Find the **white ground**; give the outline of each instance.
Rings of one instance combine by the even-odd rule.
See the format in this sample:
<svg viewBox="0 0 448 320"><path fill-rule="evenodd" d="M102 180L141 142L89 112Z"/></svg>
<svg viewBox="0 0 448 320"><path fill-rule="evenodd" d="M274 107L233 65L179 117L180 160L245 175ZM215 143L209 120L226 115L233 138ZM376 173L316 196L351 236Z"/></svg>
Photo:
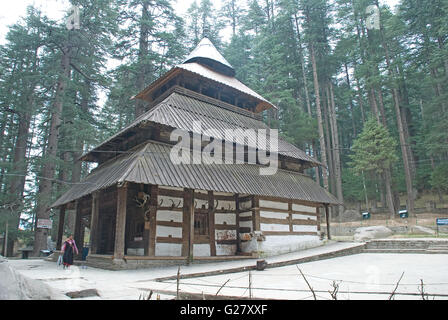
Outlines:
<svg viewBox="0 0 448 320"><path fill-rule="evenodd" d="M404 274L398 286L394 299L417 299L421 300L421 278L423 282L423 291L428 294L431 300L448 299L448 254L394 254L364 253L325 260L269 269L262 271L251 271L251 290L252 297L271 299L314 299L308 286L300 273L299 268L315 292L317 299L332 299L329 291L333 291L333 280L339 285L338 299L365 300L388 300L402 274ZM225 275L186 279L181 280L181 289L190 292L201 292L215 294L224 283L226 283L219 293L223 295L242 296L249 297L249 272L244 272ZM171 281L174 285L169 288L175 290L175 281Z"/></svg>
<svg viewBox="0 0 448 320"><path fill-rule="evenodd" d="M329 299L333 280L339 285L338 299L360 299L364 300L381 299L388 299L400 277L404 273L396 293L413 293L418 295L396 295L394 299L419 299L420 280L423 279L425 294L439 294L429 299L448 299L448 254L397 254L365 253L275 268L270 268L263 271L251 271L251 297L270 299L314 299L297 267L300 268L316 293L318 299ZM155 282L155 278L177 275L177 267L158 268L135 270L111 271L93 268L84 268L72 266L70 271L55 267L56 263L31 259L29 260L9 260L9 264L18 272L24 276L42 281L60 293L64 293L86 289L97 289L101 297L91 297L85 299L138 299L142 295L147 295L150 289L155 291L152 299L156 298L158 289L161 299L169 299L173 297L168 295L166 291L176 292L176 281ZM226 281L230 279L220 291L220 295L241 296L249 297L249 272L244 272L186 279L181 279L180 290L186 292L215 294ZM256 260L244 260L219 263L200 264L181 267L181 274L192 273L250 265L254 265ZM348 245L343 243L335 243L325 246L304 251L314 254L331 249L339 249ZM304 252L282 256L289 259L307 255ZM265 259L269 262L281 260L280 257ZM383 292L383 294L373 294L376 292Z"/></svg>

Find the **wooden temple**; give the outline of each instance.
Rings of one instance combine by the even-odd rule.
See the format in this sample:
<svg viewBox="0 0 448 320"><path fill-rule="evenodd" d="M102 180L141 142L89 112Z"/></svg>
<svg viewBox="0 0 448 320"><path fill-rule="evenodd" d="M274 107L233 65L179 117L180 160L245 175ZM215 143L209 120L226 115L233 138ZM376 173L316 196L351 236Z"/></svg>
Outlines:
<svg viewBox="0 0 448 320"><path fill-rule="evenodd" d="M199 260L235 259L266 256L299 250L320 245L320 208L338 204L338 200L303 173L305 169L321 165L318 161L284 140L278 138L278 169L274 175L261 175L259 170L265 164L248 162L228 164L205 163L173 164L169 154L175 143L169 139L173 130L183 130L193 137L201 134L192 123L199 121L203 128L219 133L226 129L270 129L262 121L261 112L275 106L235 78L235 70L205 37L183 62L162 76L133 98L147 101L146 112L135 119L135 121L83 156L80 160L99 164L85 179L62 195L51 207L60 209L58 250L62 242L65 210L74 210L76 217L74 238L79 247L89 247L87 264L111 269L134 268L171 263L179 264ZM83 244L85 229L91 230L89 243ZM243 149L255 148L248 140L244 140ZM242 146L232 140L231 145L235 150Z"/></svg>

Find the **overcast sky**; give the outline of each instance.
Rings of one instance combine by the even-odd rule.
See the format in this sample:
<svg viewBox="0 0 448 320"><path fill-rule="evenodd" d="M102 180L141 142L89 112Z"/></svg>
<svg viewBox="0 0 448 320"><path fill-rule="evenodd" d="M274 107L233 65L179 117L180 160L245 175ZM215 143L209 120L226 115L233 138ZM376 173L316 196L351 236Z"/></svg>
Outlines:
<svg viewBox="0 0 448 320"><path fill-rule="evenodd" d="M17 22L21 17L25 16L27 6L33 5L41 9L41 11L51 19L58 20L62 18L69 7L69 1L67 0L1 0L0 23L0 44L5 44L5 37L8 31L8 26ZM178 15L184 15L190 5L195 0L178 0L174 7ZM214 3L219 3L220 1L213 0Z"/></svg>
<svg viewBox="0 0 448 320"><path fill-rule="evenodd" d="M34 5L42 10L41 11L51 19L58 20L64 16L64 12L69 8L69 0L1 0L0 23L0 44L5 44L5 37L8 31L8 26L17 22L19 18L25 16L27 5ZM184 16L188 8L194 0L178 0L174 7L178 15ZM382 0L381 3L387 3L392 9L400 0ZM221 0L212 0L216 8L220 6ZM198 4L201 0L197 0Z"/></svg>
<svg viewBox="0 0 448 320"><path fill-rule="evenodd" d="M28 5L33 5L41 10L43 14L54 20L59 20L63 18L70 5L68 0L1 0L2 9L0 12L0 45L6 42L5 38L8 31L8 26L13 24L26 15L26 9ZM188 8L194 0L177 0L173 6L179 16L185 16ZM380 3L387 4L392 8L396 6L400 0L380 0ZM119 61L110 60L108 63L108 68L112 68L119 64ZM212 0L215 8L220 8L222 0ZM100 101L104 103L105 97L105 92L100 92ZM201 0L195 0L199 3Z"/></svg>

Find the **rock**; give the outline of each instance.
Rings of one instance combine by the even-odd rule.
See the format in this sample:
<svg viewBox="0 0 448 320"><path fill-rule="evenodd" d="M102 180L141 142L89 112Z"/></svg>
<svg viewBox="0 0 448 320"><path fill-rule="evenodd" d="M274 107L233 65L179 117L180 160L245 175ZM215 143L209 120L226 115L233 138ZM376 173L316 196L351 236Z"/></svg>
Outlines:
<svg viewBox="0 0 448 320"><path fill-rule="evenodd" d="M83 298L87 297L100 296L97 290L95 289L84 289L86 290L76 291L66 293L67 296L73 299L78 298Z"/></svg>
<svg viewBox="0 0 448 320"><path fill-rule="evenodd" d="M390 229L384 226L368 226L370 227L365 227L357 228L355 231L354 240L357 241L364 241L372 239L385 238L392 235L393 233Z"/></svg>
<svg viewBox="0 0 448 320"><path fill-rule="evenodd" d="M341 223L342 222L357 221L361 220L362 216L359 211L350 209L344 211L340 218Z"/></svg>
<svg viewBox="0 0 448 320"><path fill-rule="evenodd" d="M411 227L411 233L414 234L426 234L435 235L436 233L435 231L429 228L421 226L415 226Z"/></svg>

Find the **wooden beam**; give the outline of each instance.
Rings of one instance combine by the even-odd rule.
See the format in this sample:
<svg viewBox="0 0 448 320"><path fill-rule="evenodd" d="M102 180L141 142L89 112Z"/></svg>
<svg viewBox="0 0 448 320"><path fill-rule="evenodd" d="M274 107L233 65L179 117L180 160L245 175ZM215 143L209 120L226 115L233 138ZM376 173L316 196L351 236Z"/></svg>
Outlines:
<svg viewBox="0 0 448 320"><path fill-rule="evenodd" d="M62 205L59 212L59 219L58 232L56 249L59 250L61 250L62 245L62 241L64 230L65 215L66 209L66 205Z"/></svg>
<svg viewBox="0 0 448 320"><path fill-rule="evenodd" d="M321 225L320 225L321 223L320 210L318 206L316 209L317 223L316 221L317 225L317 229L320 233L321 229Z"/></svg>
<svg viewBox="0 0 448 320"><path fill-rule="evenodd" d="M210 252L211 256L216 256L216 252L215 231L215 215L214 200L214 196L213 191L208 191L208 197L209 223L209 230Z"/></svg>
<svg viewBox="0 0 448 320"><path fill-rule="evenodd" d="M75 220L74 235L74 239L80 254L82 249L81 244L82 241L81 236L81 229L82 225L81 220L82 216L81 215L82 203L83 203L82 199L78 199L75 203Z"/></svg>
<svg viewBox="0 0 448 320"><path fill-rule="evenodd" d="M263 235L317 235L317 232L298 232L280 231L263 231Z"/></svg>
<svg viewBox="0 0 448 320"><path fill-rule="evenodd" d="M287 203L291 200L293 204L300 204L312 207L317 207L321 204L318 203L301 200L292 199L292 200L285 198L281 198L269 196L258 196L260 200L266 200L270 201Z"/></svg>
<svg viewBox="0 0 448 320"><path fill-rule="evenodd" d="M185 188L184 193L183 204L184 202L183 219L182 236L183 240L182 247L182 256L188 257L189 261L193 258L194 229L194 190L192 189Z"/></svg>
<svg viewBox="0 0 448 320"><path fill-rule="evenodd" d="M182 228L182 222L166 221L158 221L157 220L156 225L160 226L175 227Z"/></svg>
<svg viewBox="0 0 448 320"><path fill-rule="evenodd" d="M249 227L240 227L240 233L249 233L251 232L251 228Z"/></svg>
<svg viewBox="0 0 448 320"><path fill-rule="evenodd" d="M171 243L182 244L182 238L170 237L156 237L157 243Z"/></svg>
<svg viewBox="0 0 448 320"><path fill-rule="evenodd" d="M330 230L330 226L329 211L329 205L327 204L323 205L325 206L325 212L327 228L327 239L330 240L331 240Z"/></svg>
<svg viewBox="0 0 448 320"><path fill-rule="evenodd" d="M240 216L239 218L240 210L239 195L237 194L235 194L235 199L236 217L236 227L237 245L237 253L241 252L241 247L240 230Z"/></svg>
<svg viewBox="0 0 448 320"><path fill-rule="evenodd" d="M317 221L316 220L306 219L292 219L292 223L295 225L317 225Z"/></svg>
<svg viewBox="0 0 448 320"><path fill-rule="evenodd" d="M271 218L261 217L260 219L260 223L267 224L275 224L290 225L290 220L287 218L282 219L278 218Z"/></svg>
<svg viewBox="0 0 448 320"><path fill-rule="evenodd" d="M317 214L315 212L311 212L303 211L292 210L292 203L291 205L291 209L281 209L277 208L259 207L260 211L267 211L272 212L287 213L298 214L309 215L313 216Z"/></svg>
<svg viewBox="0 0 448 320"><path fill-rule="evenodd" d="M189 229L189 261L192 261L194 257L194 215L195 211L194 204L194 191L193 189L189 189L189 197L191 200L189 203L189 209L188 213L190 217L189 222L190 222Z"/></svg>
<svg viewBox="0 0 448 320"><path fill-rule="evenodd" d="M225 239L221 240L217 240L217 243L220 244L225 244L229 245L233 244L237 244L238 240L234 239Z"/></svg>
<svg viewBox="0 0 448 320"><path fill-rule="evenodd" d="M259 202L259 198L258 196L254 196L252 202L253 200L252 207L252 217L253 227L253 231L260 231L260 215Z"/></svg>
<svg viewBox="0 0 448 320"><path fill-rule="evenodd" d="M127 196L127 192L128 186L126 182L123 186L117 186L117 208L116 215L115 236L114 255L114 259L123 259L125 252L125 230L126 218Z"/></svg>
<svg viewBox="0 0 448 320"><path fill-rule="evenodd" d="M79 260L83 259L82 258L83 250L84 246L85 230L85 223L81 220L80 236L80 240L77 244L78 251L78 255L77 255Z"/></svg>
<svg viewBox="0 0 448 320"><path fill-rule="evenodd" d="M158 192L158 186L156 185L151 185L150 188L149 214L149 242L148 255L151 256L155 256L156 237L157 219Z"/></svg>
<svg viewBox="0 0 448 320"><path fill-rule="evenodd" d="M98 249L99 239L98 235L99 235L98 229L99 225L99 202L100 192L102 191L97 191L93 193L92 194L91 209L90 234L90 253L95 254L96 254Z"/></svg>
<svg viewBox="0 0 448 320"><path fill-rule="evenodd" d="M288 207L289 215L288 213L289 227L289 231L292 232L293 232L293 224L292 219L293 221L292 210L292 201L288 201Z"/></svg>
<svg viewBox="0 0 448 320"><path fill-rule="evenodd" d="M177 190L165 189L161 187L159 187L159 195L162 196L169 196L175 198L183 198L184 196L184 191L180 190Z"/></svg>
<svg viewBox="0 0 448 320"><path fill-rule="evenodd" d="M149 205L149 204L137 209L142 216L144 217L143 244L144 252L144 256L149 256L149 250L150 244L149 246L150 230L150 224L148 218L145 214L146 211ZM150 193L149 186L144 184L140 184L139 187L139 192L147 193L148 194Z"/></svg>
<svg viewBox="0 0 448 320"><path fill-rule="evenodd" d="M223 224L215 224L215 230L237 230L238 228L238 226L237 225Z"/></svg>

